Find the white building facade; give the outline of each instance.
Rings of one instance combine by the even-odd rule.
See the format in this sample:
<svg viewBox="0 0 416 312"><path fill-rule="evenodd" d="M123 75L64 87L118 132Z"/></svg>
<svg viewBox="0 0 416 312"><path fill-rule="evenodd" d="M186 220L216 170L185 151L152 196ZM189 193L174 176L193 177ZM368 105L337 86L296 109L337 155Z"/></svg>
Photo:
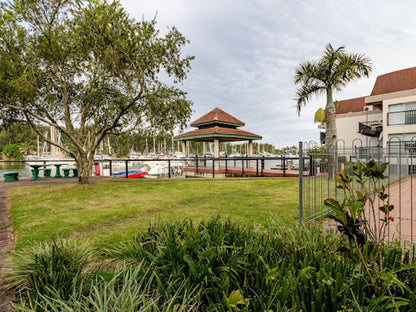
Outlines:
<svg viewBox="0 0 416 312"><path fill-rule="evenodd" d="M370 96L363 97L335 102L336 109L337 135L339 141L339 145L352 146L379 146L385 148L396 142L410 146L415 146L416 136L416 67L406 69L378 76Z"/></svg>

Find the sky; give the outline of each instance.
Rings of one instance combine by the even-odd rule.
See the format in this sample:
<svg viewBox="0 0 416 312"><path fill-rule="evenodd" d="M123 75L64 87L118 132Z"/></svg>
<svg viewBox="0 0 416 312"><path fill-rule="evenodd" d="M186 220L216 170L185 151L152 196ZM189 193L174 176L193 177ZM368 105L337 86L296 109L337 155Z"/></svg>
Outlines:
<svg viewBox="0 0 416 312"><path fill-rule="evenodd" d="M243 129L263 136L262 143L270 143L278 147L297 145L299 141L319 141L319 130L313 120L315 111L326 104L326 96L315 97L303 107L299 118L296 111L294 76L295 70L300 63L319 59L328 43L335 47L344 46L348 52L364 54L372 60L373 71L369 78L363 78L346 86L342 91L334 93L334 101L369 95L378 75L402 69L416 66L416 20L414 16L416 1L401 1L381 0L377 1L353 0L348 1L320 0L306 1L290 0L204 0L120 0L130 16L139 20L155 18L162 33L166 33L173 25L191 42L184 48L184 55L195 55L188 78L180 87L188 93L188 98L194 102L192 121L218 107L246 123Z"/></svg>

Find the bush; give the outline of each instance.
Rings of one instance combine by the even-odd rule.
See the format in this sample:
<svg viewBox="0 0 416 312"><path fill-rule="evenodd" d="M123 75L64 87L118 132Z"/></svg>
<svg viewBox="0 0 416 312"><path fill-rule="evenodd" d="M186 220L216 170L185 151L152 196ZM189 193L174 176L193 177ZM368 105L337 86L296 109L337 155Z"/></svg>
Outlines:
<svg viewBox="0 0 416 312"><path fill-rule="evenodd" d="M414 264L414 255L401 249L400 245L383 248L384 257L391 259L385 270L395 270L402 274L403 293L397 283L391 279L390 287L386 286L380 296L375 297L376 291L371 278L365 271L360 263L358 254L346 248L349 244L347 240L336 236L333 231L323 231L319 226L289 228L275 220L267 229L255 229L215 218L195 225L189 221L172 224L157 224L149 227L145 233L140 233L132 240L115 249L107 252L110 256L125 261L133 266L142 261L153 268L160 281L168 291L167 295L177 292L182 281L186 280L183 290L201 287L200 295L197 299L201 311L228 311L234 309L245 311L293 310L312 311L317 310L334 311L371 306L373 310L381 310L395 303L410 304L416 286L413 268L404 266Z"/></svg>
<svg viewBox="0 0 416 312"><path fill-rule="evenodd" d="M359 253L351 247L347 238L337 236L333 230L324 230L318 226L289 227L277 220L272 220L266 228L255 228L222 220L217 217L195 224L191 221L151 224L147 230L116 248L105 252L108 258L115 259L122 264L122 269L93 275L85 272L86 265L90 260L88 249L79 246L69 253L70 249L59 242L51 245L41 244L36 248L16 254L22 258L15 261L14 273L9 276L9 285L18 287L17 300L14 307L19 311L223 311L343 311L347 310L386 311L396 308L400 311L416 310L415 302L416 274L415 250L408 249L398 243L382 245L381 253L384 267L381 275L376 278L362 264Z"/></svg>
<svg viewBox="0 0 416 312"><path fill-rule="evenodd" d="M29 300L21 300L13 305L16 311L27 311L86 312L95 311L99 312L106 311L121 311L125 312L148 311L154 312L163 311L185 312L194 311L198 309L191 299L195 292L186 293L182 296L175 294L166 301L155 286L155 277L148 267L147 270L142 264L138 264L134 269L122 269L119 273L115 274L108 280L102 276L97 276L91 281L90 286L87 291L81 289L86 287L79 287L74 290L70 298L66 299L61 298L58 294L54 295L52 292L47 295L43 295L39 298L29 298ZM178 293L183 293L181 285L178 289Z"/></svg>
<svg viewBox="0 0 416 312"><path fill-rule="evenodd" d="M7 159L12 160L23 160L24 158L22 153L20 152L18 144L9 144L4 147L2 153Z"/></svg>
<svg viewBox="0 0 416 312"><path fill-rule="evenodd" d="M21 251L17 251L11 261L5 275L5 283L9 289L15 288L17 293L17 297L24 298L40 298L53 295L63 299L68 299L73 291L79 287L89 276L86 270L87 266L93 258L94 253L87 243L73 240L56 240L52 244L44 243L37 243L32 245Z"/></svg>

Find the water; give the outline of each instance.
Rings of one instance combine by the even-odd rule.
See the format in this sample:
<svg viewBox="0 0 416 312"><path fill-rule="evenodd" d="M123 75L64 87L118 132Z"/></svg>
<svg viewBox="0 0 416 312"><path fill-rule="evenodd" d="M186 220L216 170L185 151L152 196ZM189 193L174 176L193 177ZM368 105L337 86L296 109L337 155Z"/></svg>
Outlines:
<svg viewBox="0 0 416 312"><path fill-rule="evenodd" d="M30 167L26 166L24 162L0 162L0 176L3 177L3 172L12 171L18 171L19 173L19 177L29 177L31 176L31 172Z"/></svg>

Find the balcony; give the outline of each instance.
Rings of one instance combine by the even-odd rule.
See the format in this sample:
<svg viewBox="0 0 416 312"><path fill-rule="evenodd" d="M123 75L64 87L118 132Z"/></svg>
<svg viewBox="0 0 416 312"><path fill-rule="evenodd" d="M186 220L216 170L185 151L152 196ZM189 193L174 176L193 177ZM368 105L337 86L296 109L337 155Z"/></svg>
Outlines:
<svg viewBox="0 0 416 312"><path fill-rule="evenodd" d="M372 137L379 137L383 129L382 122L382 120L377 120L379 121L359 122L359 126L358 133L360 133L360 134Z"/></svg>
<svg viewBox="0 0 416 312"><path fill-rule="evenodd" d="M396 125L403 125L416 124L416 110L406 110L408 111L390 112L388 114L388 124L389 126Z"/></svg>

